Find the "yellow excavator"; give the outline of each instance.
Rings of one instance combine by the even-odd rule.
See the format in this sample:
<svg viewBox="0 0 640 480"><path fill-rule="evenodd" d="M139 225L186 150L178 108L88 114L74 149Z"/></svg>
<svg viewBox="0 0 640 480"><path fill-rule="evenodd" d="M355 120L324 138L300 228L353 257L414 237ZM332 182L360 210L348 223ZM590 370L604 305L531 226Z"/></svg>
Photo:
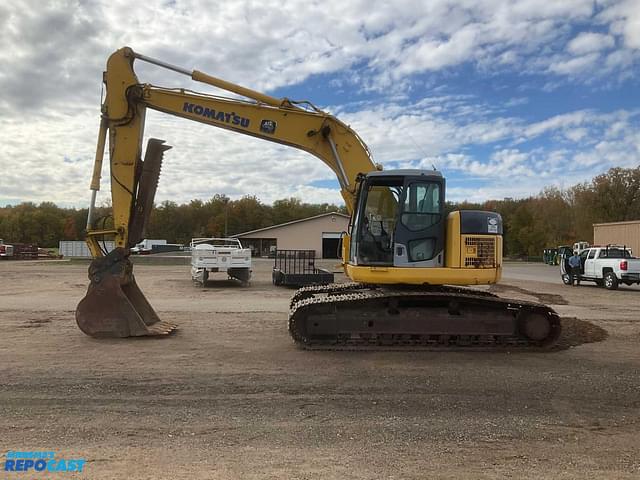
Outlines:
<svg viewBox="0 0 640 480"><path fill-rule="evenodd" d="M94 258L89 268L90 285L75 314L80 330L93 337L121 337L170 334L177 326L170 321L161 321L135 282L129 249L145 237L145 227L152 209L164 151L170 148L163 140L149 139L143 160L142 145L146 108L300 149L322 160L335 174L351 217L349 231L342 239L342 265L351 282L298 289L291 300L288 327L294 342L306 349L350 349L526 346L547 347L554 344L560 335L560 318L550 307L537 303L506 299L466 286L498 283L502 266L502 219L496 212L464 210L445 214L445 179L437 170L384 170L372 160L368 147L349 126L310 103L276 98L196 71L190 71L137 53L127 46L111 54L103 80L106 87L91 186L92 192L87 224L87 243ZM237 97L221 97L185 89L164 88L139 81L134 71L134 61L142 61L186 75L192 79L232 93ZM109 148L113 229L95 228L94 214L107 136ZM101 248L100 238L114 236L116 248L108 253Z"/></svg>

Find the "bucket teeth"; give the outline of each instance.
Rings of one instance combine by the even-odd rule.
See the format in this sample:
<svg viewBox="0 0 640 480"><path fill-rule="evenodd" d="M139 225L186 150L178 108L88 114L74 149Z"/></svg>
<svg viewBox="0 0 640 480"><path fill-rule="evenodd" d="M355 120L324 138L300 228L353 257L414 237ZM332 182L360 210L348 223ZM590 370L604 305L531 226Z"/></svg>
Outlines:
<svg viewBox="0 0 640 480"><path fill-rule="evenodd" d="M86 295L80 302L76 310L76 320L80 329L88 336L120 338L135 336L144 336L167 335L175 331L177 327L173 322L161 321L138 286L132 272L132 265L128 257L128 251L122 248L117 248L106 256L94 259L89 268L89 277L91 281Z"/></svg>
<svg viewBox="0 0 640 480"><path fill-rule="evenodd" d="M171 333L177 329L177 325L170 322L162 321L149 327L148 328L152 335L167 335Z"/></svg>

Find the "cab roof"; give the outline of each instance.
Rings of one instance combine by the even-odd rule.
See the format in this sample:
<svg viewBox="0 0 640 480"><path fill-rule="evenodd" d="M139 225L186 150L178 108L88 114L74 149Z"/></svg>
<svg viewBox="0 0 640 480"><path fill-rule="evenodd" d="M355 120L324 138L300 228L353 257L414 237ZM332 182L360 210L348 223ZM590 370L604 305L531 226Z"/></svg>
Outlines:
<svg viewBox="0 0 640 480"><path fill-rule="evenodd" d="M378 177L401 176L413 176L417 177L422 176L434 178L443 178L442 172L435 170L409 169L396 169L392 170L374 171L367 173L367 177Z"/></svg>

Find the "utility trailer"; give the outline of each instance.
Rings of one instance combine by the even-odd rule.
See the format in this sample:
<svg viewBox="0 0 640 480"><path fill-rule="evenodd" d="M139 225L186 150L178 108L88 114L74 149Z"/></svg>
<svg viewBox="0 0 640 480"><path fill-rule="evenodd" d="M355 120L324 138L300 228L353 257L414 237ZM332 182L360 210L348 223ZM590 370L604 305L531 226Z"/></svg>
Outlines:
<svg viewBox="0 0 640 480"><path fill-rule="evenodd" d="M274 285L279 285L300 287L310 285L320 285L333 283L334 279L334 274L326 270L315 267L315 250L276 250L274 266L272 273L272 281Z"/></svg>
<svg viewBox="0 0 640 480"><path fill-rule="evenodd" d="M191 242L191 279L205 287L210 273L226 272L229 278L240 281L243 285L247 285L251 276L251 249L243 248L239 240L234 238L213 238L194 238Z"/></svg>
<svg viewBox="0 0 640 480"><path fill-rule="evenodd" d="M184 244L170 244L166 243L164 244L156 244L151 247L150 255L151 254L166 253L171 252L175 252L184 251Z"/></svg>
<svg viewBox="0 0 640 480"><path fill-rule="evenodd" d="M2 239L0 239L0 258L4 259L25 260L37 260L39 257L39 250L40 250L36 244L24 243L13 243L10 245L4 243Z"/></svg>

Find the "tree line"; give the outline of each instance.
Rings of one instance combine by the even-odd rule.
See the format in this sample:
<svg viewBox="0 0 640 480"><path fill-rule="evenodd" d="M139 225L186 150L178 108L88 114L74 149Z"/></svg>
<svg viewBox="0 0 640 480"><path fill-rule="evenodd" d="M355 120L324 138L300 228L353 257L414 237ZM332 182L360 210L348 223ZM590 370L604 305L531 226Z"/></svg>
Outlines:
<svg viewBox="0 0 640 480"><path fill-rule="evenodd" d="M564 189L549 187L537 195L521 199L490 200L482 203L447 202L447 210L464 209L481 209L499 212L503 217L505 254L512 256L540 256L544 248L573 243L578 240L593 241L593 224L617 221L640 220L640 167L631 169L615 168L586 182ZM152 211L146 237L167 239L171 243L187 243L194 237L231 235L334 211L346 213L345 207L328 204L307 204L295 198L277 200L271 205L264 204L253 195L234 200L224 195L217 194L207 201L195 200L182 204L165 200ZM0 237L7 242L35 243L44 248L57 247L59 240L81 240L86 224L87 209L61 208L50 202L37 204L26 202L18 205L0 208ZM109 207L97 208L98 227L110 227Z"/></svg>
<svg viewBox="0 0 640 480"><path fill-rule="evenodd" d="M151 213L146 233L147 238L167 239L171 243L189 243L192 238L213 236L222 237L322 214L332 212L346 213L346 207L327 203L319 204L307 204L296 198L276 200L272 205L266 205L254 196L246 196L234 201L225 195L217 194L207 201L195 200L182 204L171 201L165 201L155 206ZM0 207L0 237L7 243L33 243L45 248L57 247L60 240L76 240L84 238L88 210L84 208L61 208L50 202L43 202L38 205L30 201L13 206ZM95 208L94 228L111 228L113 224L110 215L110 207Z"/></svg>

